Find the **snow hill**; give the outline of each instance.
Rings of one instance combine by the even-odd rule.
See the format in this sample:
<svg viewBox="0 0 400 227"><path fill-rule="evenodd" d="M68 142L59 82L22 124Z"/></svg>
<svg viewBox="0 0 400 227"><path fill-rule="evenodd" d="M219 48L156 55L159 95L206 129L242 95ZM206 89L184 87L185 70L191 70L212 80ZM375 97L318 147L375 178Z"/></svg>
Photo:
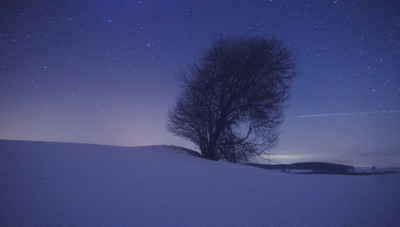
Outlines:
<svg viewBox="0 0 400 227"><path fill-rule="evenodd" d="M361 176L329 175L303 175L287 174L253 167L206 160L192 155L184 149L166 146L134 147L119 147L81 144L14 141L0 140L0 226L41 225L49 226L68 225L123 225L140 226L189 225L226 226L230 225L255 226L364 226L400 226L400 174L392 174Z"/></svg>

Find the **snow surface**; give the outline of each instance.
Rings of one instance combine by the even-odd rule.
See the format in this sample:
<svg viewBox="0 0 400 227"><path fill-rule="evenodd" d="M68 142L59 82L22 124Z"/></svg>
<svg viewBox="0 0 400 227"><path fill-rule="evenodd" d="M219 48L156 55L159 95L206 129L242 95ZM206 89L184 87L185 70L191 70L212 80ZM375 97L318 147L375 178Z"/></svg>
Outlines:
<svg viewBox="0 0 400 227"><path fill-rule="evenodd" d="M138 147L119 147L79 144L12 141L0 140L0 226L31 225L120 225L125 224L141 226L190 225L225 226L229 225L264 226L344 226L400 226L400 174L390 174L363 176L325 175L302 175L288 174L247 166L205 160L191 155L179 148L164 146Z"/></svg>

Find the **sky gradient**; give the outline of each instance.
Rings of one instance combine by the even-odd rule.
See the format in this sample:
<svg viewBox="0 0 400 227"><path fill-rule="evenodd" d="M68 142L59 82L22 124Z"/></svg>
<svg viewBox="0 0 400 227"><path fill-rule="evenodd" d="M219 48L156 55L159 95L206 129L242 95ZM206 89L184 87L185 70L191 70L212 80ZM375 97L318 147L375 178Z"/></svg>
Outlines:
<svg viewBox="0 0 400 227"><path fill-rule="evenodd" d="M281 163L304 161L327 161L360 166L400 166L400 2L396 0L364 1L276 1L213 1L125 1L120 0L72 1L7 1L0 2L0 139L77 142L129 146L164 144L195 148L192 144L172 135L165 129L167 116L180 92L178 78L179 69L195 62L205 51L213 40L223 35L241 36L270 34L280 37L289 44L289 49L297 56L300 75L296 78L289 106L285 113L285 121L281 128L280 144L272 151L274 160Z"/></svg>

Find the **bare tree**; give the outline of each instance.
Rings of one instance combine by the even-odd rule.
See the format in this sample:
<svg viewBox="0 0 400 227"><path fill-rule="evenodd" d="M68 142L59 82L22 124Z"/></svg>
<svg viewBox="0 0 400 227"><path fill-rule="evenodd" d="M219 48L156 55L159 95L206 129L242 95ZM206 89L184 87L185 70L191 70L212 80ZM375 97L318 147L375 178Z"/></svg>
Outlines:
<svg viewBox="0 0 400 227"><path fill-rule="evenodd" d="M295 59L288 50L285 43L275 37L252 37L235 39L230 37L217 39L204 55L200 58L199 63L182 72L183 84L183 92L169 116L168 129L174 134L188 139L197 145L205 158L214 160L225 159L231 162L246 162L252 157L261 155L277 144L278 136L278 126L283 122L283 110L289 97L289 91L292 80L296 74Z"/></svg>

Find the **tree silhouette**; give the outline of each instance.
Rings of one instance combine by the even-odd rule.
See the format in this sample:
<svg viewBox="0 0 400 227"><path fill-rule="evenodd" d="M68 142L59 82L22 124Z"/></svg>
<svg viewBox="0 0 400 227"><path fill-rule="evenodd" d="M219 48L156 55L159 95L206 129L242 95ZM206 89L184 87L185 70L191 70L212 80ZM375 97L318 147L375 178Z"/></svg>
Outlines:
<svg viewBox="0 0 400 227"><path fill-rule="evenodd" d="M198 63L181 72L183 83L183 91L174 108L170 113L167 128L174 134L190 140L197 145L205 158L214 160L225 159L231 162L247 162L252 157L261 155L271 148L276 145L278 137L278 126L283 122L283 110L289 97L289 91L292 80L296 74L295 60L284 42L274 37L250 37L236 38L229 37L216 40L204 55L200 58Z"/></svg>

